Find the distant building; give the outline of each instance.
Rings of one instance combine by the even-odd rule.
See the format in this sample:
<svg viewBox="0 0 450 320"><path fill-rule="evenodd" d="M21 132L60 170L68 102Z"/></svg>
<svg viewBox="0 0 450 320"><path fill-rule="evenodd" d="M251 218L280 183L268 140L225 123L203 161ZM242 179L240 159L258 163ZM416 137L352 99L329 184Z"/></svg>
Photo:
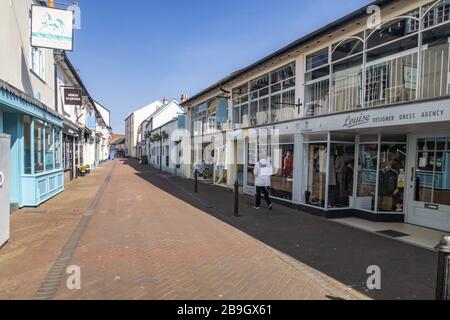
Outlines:
<svg viewBox="0 0 450 320"><path fill-rule="evenodd" d="M142 122L155 112L163 103L158 100L136 111L129 116L125 121L125 157L137 158L137 145L141 138L138 133L138 129Z"/></svg>
<svg viewBox="0 0 450 320"><path fill-rule="evenodd" d="M158 108L157 110L141 123L138 129L138 139L137 152L137 158L141 159L143 155L149 157L148 151L148 142L149 140L148 133L150 133L154 130L160 128L169 122L178 117L178 115L184 113L184 110L175 99L170 102L165 98L163 101L163 105Z"/></svg>
<svg viewBox="0 0 450 320"><path fill-rule="evenodd" d="M125 140L126 136L125 135L121 135L113 134L111 138L110 149L110 159L118 158L122 158L125 157L125 151L126 147Z"/></svg>

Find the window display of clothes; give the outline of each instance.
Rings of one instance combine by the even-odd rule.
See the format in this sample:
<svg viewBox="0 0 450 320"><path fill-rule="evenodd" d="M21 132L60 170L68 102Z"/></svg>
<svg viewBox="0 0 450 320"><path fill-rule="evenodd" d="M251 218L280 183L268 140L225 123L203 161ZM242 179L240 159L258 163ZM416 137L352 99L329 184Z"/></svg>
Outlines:
<svg viewBox="0 0 450 320"><path fill-rule="evenodd" d="M293 196L293 185L294 163L294 144L285 144L280 146L280 160L281 160L279 169L271 178L272 182L272 186L270 190L271 196L277 198L288 200L292 200Z"/></svg>
<svg viewBox="0 0 450 320"><path fill-rule="evenodd" d="M327 173L327 159L328 151L326 145L322 144L311 144L309 147L309 165L308 186L308 190L305 194L306 199L308 200L307 203L313 205L323 207L325 206L326 177Z"/></svg>
<svg viewBox="0 0 450 320"><path fill-rule="evenodd" d="M333 154L330 159L329 195L329 208L345 207L349 207L349 198L353 192L353 184L354 152L355 150L354 145L348 144L337 144L332 147Z"/></svg>
<svg viewBox="0 0 450 320"><path fill-rule="evenodd" d="M293 176L294 164L294 158L293 154L289 151L287 151L283 159L283 166L282 170L283 172L283 176L287 177L291 177Z"/></svg>
<svg viewBox="0 0 450 320"><path fill-rule="evenodd" d="M384 212L403 212L404 206L404 193L406 176L405 172L406 154L406 147L399 145L382 145L382 149L381 151L383 162L380 168L379 177L378 210Z"/></svg>

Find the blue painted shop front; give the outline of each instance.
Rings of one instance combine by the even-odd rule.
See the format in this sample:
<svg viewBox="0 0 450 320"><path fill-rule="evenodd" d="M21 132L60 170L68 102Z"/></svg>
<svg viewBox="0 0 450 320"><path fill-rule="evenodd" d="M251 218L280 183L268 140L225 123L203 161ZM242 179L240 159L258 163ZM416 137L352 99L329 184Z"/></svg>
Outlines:
<svg viewBox="0 0 450 320"><path fill-rule="evenodd" d="M35 207L64 191L64 174L62 160L62 139L63 125L62 120L54 111L50 110L39 102L25 95L16 89L7 87L3 82L0 88L0 133L5 133L11 136L11 163L10 182L11 192L10 202L20 207Z"/></svg>

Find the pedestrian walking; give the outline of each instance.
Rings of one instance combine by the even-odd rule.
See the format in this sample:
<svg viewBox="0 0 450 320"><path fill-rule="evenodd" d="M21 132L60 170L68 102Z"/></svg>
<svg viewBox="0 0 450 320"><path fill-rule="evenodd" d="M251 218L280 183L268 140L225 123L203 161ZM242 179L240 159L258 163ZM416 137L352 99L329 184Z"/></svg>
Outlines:
<svg viewBox="0 0 450 320"><path fill-rule="evenodd" d="M271 186L271 177L273 174L273 168L271 164L268 160L263 159L258 162L255 166L254 173L255 178L256 194L256 202L255 209L259 210L261 205L262 195L264 195L265 200L267 204L269 210L273 210L273 206L271 202L269 190Z"/></svg>

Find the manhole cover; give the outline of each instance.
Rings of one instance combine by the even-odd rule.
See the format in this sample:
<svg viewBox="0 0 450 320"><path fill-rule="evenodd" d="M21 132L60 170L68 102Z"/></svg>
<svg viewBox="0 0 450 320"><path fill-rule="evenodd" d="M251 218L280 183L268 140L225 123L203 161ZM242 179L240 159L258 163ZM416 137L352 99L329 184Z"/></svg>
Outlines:
<svg viewBox="0 0 450 320"><path fill-rule="evenodd" d="M393 238L400 238L409 236L411 235L406 234L393 230L385 230L383 231L378 231L377 233Z"/></svg>

